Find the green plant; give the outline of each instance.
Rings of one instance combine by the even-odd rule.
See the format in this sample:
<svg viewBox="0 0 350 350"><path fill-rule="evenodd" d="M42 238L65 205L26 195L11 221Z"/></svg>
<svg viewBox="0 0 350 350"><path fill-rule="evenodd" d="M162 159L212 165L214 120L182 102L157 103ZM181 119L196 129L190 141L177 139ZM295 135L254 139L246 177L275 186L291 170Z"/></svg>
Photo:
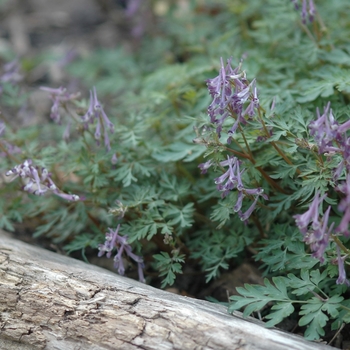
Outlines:
<svg viewBox="0 0 350 350"><path fill-rule="evenodd" d="M250 0L243 3L238 1L192 2L184 9L169 1L167 12L160 17L157 29L152 35L145 34L136 55L130 55L125 48L95 51L88 59L74 63L67 69L91 87L90 101L64 89L44 88L53 101L51 112L53 123L23 128L11 124L10 116L23 95L18 81L2 82L1 102L4 107L0 144L3 158L1 171L26 179L21 190L17 181L11 181L1 188L1 227L13 231L17 222L36 219L35 236L45 235L54 241L64 243L67 252L96 248L110 256L115 248L115 267L123 274L126 267L122 255L138 265L139 277L143 281L143 263L146 279L152 272L163 278L162 286L171 285L188 261L196 260L209 281L245 258L249 249L256 252L255 259L265 271L265 285L239 287L240 296L232 296L229 312L243 308L246 316L258 310L272 327L288 317L298 318L308 340L324 337L326 326L336 330L349 321L349 294L346 273L349 263L350 178L349 139L350 47L346 40L350 33L348 18L350 6L346 0L317 3L309 7L309 21L302 6L302 15L293 9L292 2Z"/></svg>

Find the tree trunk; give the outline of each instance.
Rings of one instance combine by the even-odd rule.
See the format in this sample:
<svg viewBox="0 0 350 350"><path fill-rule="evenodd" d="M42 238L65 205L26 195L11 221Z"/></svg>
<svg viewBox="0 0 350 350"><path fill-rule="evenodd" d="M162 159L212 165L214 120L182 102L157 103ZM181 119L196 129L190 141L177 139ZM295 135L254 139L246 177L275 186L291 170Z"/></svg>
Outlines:
<svg viewBox="0 0 350 350"><path fill-rule="evenodd" d="M308 342L301 337L274 329L267 329L259 322L253 318L243 319L240 312L229 316L225 307L207 302L169 293L118 275L104 269L33 246L11 238L0 230L0 348L8 350L15 349L60 349L64 350L143 349L169 350L174 349L228 349L233 350L244 349L275 350L280 349L319 350L333 349L322 344Z"/></svg>

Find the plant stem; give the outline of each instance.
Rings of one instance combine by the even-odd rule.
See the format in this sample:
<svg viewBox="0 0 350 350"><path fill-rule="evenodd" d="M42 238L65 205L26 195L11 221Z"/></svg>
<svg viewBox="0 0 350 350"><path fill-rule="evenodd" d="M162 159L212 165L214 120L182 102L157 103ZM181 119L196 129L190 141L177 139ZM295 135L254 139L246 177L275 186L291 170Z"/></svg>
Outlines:
<svg viewBox="0 0 350 350"><path fill-rule="evenodd" d="M343 251L347 254L350 254L350 250L346 248L343 244L339 239L337 236L333 235L332 236L332 237L334 241L342 251Z"/></svg>

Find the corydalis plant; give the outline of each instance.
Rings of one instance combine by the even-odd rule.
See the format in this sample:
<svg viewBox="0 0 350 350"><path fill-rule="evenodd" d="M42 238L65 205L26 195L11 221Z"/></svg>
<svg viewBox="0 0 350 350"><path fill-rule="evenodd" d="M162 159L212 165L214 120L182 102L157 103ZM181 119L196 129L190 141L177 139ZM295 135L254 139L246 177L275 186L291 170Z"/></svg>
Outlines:
<svg viewBox="0 0 350 350"><path fill-rule="evenodd" d="M98 99L95 86L90 92L90 100L88 110L80 119L83 124L83 128L87 131L89 129L89 125L96 123L96 128L94 133L94 137L98 145L100 144L101 135L103 132L104 138L104 142L107 152L109 152L111 148L108 134L108 130L112 133L114 133L114 126L107 116L101 104ZM75 123L79 123L79 119L70 107L69 102L74 102L80 97L80 93L74 93L72 94L67 92L66 88L61 87L56 89L45 87L41 87L41 90L48 92L53 103L51 110L50 116L56 123L61 124L61 112L64 111L69 118L63 136L65 140L69 140L72 120L75 120Z"/></svg>
<svg viewBox="0 0 350 350"><path fill-rule="evenodd" d="M208 90L213 99L208 108L208 114L210 118L210 122L216 127L215 131L217 136L217 140L220 139L223 128L227 129L227 125L231 125L227 132L228 136L227 141L229 145L234 139L234 134L239 131L256 115L259 108L259 102L255 78L250 82L246 79L246 74L242 69L242 59L238 67L233 69L231 65L232 59L227 60L226 67L221 57L221 68L218 76L212 79L207 80ZM260 196L268 201L268 196L264 193L264 189L260 187L254 188L249 188L243 184L242 178L243 174L246 170L241 167L242 161L235 156L227 156L227 160L222 161L217 164L220 168L228 167L228 170L214 180L217 185L218 191L222 192L222 198L228 195L230 191L237 190L237 200L232 210L237 213L242 221L247 221L254 210ZM246 155L241 152L236 152L233 148L225 147L227 152L237 153L253 162L255 162L249 149ZM249 208L243 213L241 210L244 197L250 197L253 201ZM214 164L211 159L205 163L200 164L199 167L204 174ZM208 144L204 139L197 139L196 142L201 143ZM222 145L219 140L217 143Z"/></svg>
<svg viewBox="0 0 350 350"><path fill-rule="evenodd" d="M58 123L62 122L59 113L61 109L65 111L67 115L71 117L68 121L66 129L62 138L69 140L70 128L72 119L78 124L82 123L83 127L83 131L89 132L89 126L96 123L94 137L99 147L100 143L102 132L104 136L104 144L108 153L111 149L110 140L108 134L108 130L114 134L114 125L107 116L102 105L98 99L95 86L90 92L90 99L88 109L84 115L77 121L76 115L72 110L68 103L76 101L80 94L71 94L67 93L65 88L52 89L43 86L41 89L50 93L53 104L51 111L51 118ZM105 235L106 242L98 246L99 252L98 256L101 257L105 252L108 258L111 256L113 250L117 248L117 253L114 258L114 266L121 275L125 275L125 269L123 259L123 254L125 254L134 260L138 265L139 281L144 282L143 270L144 266L142 258L132 253L132 248L127 242L128 236L119 236L120 223L116 229L109 228ZM113 154L110 161L114 166L118 160L116 154ZM43 179L46 181L52 181L48 176ZM75 196L76 200L80 198Z"/></svg>
<svg viewBox="0 0 350 350"><path fill-rule="evenodd" d="M141 257L134 254L130 245L127 241L128 237L127 235L121 236L119 235L120 223L115 230L109 228L105 235L106 239L105 243L98 246L99 251L98 256L100 257L106 254L107 258L111 258L113 250L117 250L117 253L114 257L114 266L117 270L120 275L124 275L125 269L123 258L123 253L125 252L127 256L134 260L138 265L138 270L139 278L140 282L145 282L143 271L144 265L143 260Z"/></svg>
<svg viewBox="0 0 350 350"><path fill-rule="evenodd" d="M196 142L211 147L215 144L219 147L219 152L233 153L238 156L227 156L227 160L216 162L212 159L198 166L204 175L213 165L220 169L229 168L214 180L223 198L233 191L237 193L236 201L231 210L238 215L241 220L246 222L253 212L260 196L266 200L269 200L262 187L250 188L243 184L242 177L246 170L242 166L243 161L249 161L255 165L255 155L252 150L253 144L248 142L248 135L253 129L246 130L247 124L252 123L252 128L259 124L261 130L265 133L263 138L259 136L256 141L262 141L266 144L270 144L288 165L294 165L273 139L274 128L267 127L262 117L264 111L259 104L255 78L251 83L247 80L245 72L241 70L242 60L237 68L233 69L229 59L225 67L221 58L221 67L219 75L215 78L207 81L209 91L213 99L208 109L211 124L216 127L213 139L197 138ZM327 195L322 195L317 191L308 211L294 216L297 225L304 238L304 242L309 245L314 257L324 263L324 253L329 250L329 242L334 241L347 254L342 259L338 259L339 277L337 283L348 283L347 279L341 278L344 274L344 261L347 257L348 251L341 243L337 236L340 235L349 236L348 228L350 221L350 167L349 152L350 138L346 137L346 132L350 127L350 122L348 121L340 125L335 119L329 102L321 116L317 109L317 119L309 124L310 133L316 141L316 145L308 148L314 152L318 149L320 163L324 163L323 156L327 159L338 157L339 161L333 172L333 180L334 184L345 171L347 180L334 188L345 196L339 203L338 210L344 213L340 223L337 227L334 222L328 223L332 206L328 206L322 218L318 213ZM264 178L272 186L273 190L287 194L289 190L281 188L262 167L257 167ZM241 209L244 196L254 200L246 211L242 213ZM221 132L228 130L227 146L220 142ZM297 173L301 174L300 170L296 168Z"/></svg>
<svg viewBox="0 0 350 350"><path fill-rule="evenodd" d="M222 198L228 195L231 190L236 190L238 194L237 197L237 201L232 210L237 213L242 221L247 221L248 217L249 218L256 206L259 196L261 196L266 200L268 200L268 196L262 192L264 192L262 187L252 189L246 188L242 181L242 176L246 169L240 170L240 164L242 163L238 158L233 156L224 161L219 162L219 166L223 167L227 166L228 170L222 175L218 177L214 180L217 185L217 190L222 192ZM241 210L243 201L246 196L253 198L255 198L253 202L249 208L243 214ZM206 172L208 168L213 164L209 161L198 166L202 169L202 174Z"/></svg>
<svg viewBox="0 0 350 350"><path fill-rule="evenodd" d="M349 237L350 211L350 138L345 134L350 128L350 120L340 124L335 119L329 102L321 115L317 108L317 119L313 121L309 124L310 133L314 138L316 145L313 149L318 151L319 162L324 164L324 158L326 161L337 159L338 163L334 169L332 175L332 181L335 185L335 190L343 196L339 201L338 210L343 214L340 222L337 227L333 221L328 227L329 215L331 207L329 205L322 218L319 217L319 209L322 208L322 204L327 194L321 195L317 192L310 206L309 210L302 214L294 216L297 225L304 237L304 241L308 244L313 252L313 256L319 258L322 263L324 260L324 254L329 245L329 241L335 241L337 248L339 276L337 283L344 283L350 286L349 282L345 277L345 272L344 263L350 253L348 249L342 244L338 237L340 236ZM339 183L339 179L343 177L345 172L345 180ZM345 253L344 257L340 258L341 250Z"/></svg>
<svg viewBox="0 0 350 350"><path fill-rule="evenodd" d="M68 118L66 129L64 133L63 137L67 142L69 138L71 124L75 123L77 127L81 132L79 137L84 137L84 131L91 134L90 125L96 123L94 137L99 147L102 130L104 136L104 143L108 153L111 148L110 142L107 131L114 132L114 125L107 116L102 106L97 97L97 93L95 87L90 91L90 100L87 112L79 117L75 109L75 104L80 97L79 93L70 94L65 88L61 87L57 89L42 86L41 90L48 92L53 103L51 110L50 117L58 124L62 124L63 118ZM53 194L68 201L74 202L81 201L85 206L85 196L79 196L75 194L67 194L57 187L52 178L52 174L46 168L33 165L31 159L27 159L21 164L17 165L5 173L12 181L20 177L22 184L22 191L38 196L42 196L48 194ZM105 235L106 239L105 243L99 245L99 257L106 253L110 257L113 249L117 249L118 253L114 256L114 265L120 275L124 275L125 271L123 257L125 254L134 260L138 264L139 280L144 282L143 270L144 266L142 258L132 253L132 248L127 242L128 237L119 235L120 223L116 229L109 228L109 230ZM5 150L4 154L10 157L16 150L8 143L2 142L0 145ZM0 137L5 133L5 123L0 122ZM112 165L116 164L118 160L116 154L109 158ZM23 153L20 149L18 153ZM119 220L123 216L118 216Z"/></svg>

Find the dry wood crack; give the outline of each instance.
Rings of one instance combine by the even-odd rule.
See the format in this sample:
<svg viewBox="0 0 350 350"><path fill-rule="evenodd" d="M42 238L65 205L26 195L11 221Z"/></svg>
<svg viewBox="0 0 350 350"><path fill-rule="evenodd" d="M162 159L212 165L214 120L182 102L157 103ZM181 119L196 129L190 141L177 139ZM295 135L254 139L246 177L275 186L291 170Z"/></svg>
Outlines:
<svg viewBox="0 0 350 350"><path fill-rule="evenodd" d="M88 264L41 249L10 238L4 233L0 231L0 306L1 310L0 329L0 349L52 349L73 350L132 349L155 349L159 350L184 349L244 349L275 350L279 349L320 350L333 349L325 345L307 342L303 338L276 330L265 329L258 321L252 319L244 320L239 312L234 316L228 315L225 308L208 302L187 298L162 291Z"/></svg>

